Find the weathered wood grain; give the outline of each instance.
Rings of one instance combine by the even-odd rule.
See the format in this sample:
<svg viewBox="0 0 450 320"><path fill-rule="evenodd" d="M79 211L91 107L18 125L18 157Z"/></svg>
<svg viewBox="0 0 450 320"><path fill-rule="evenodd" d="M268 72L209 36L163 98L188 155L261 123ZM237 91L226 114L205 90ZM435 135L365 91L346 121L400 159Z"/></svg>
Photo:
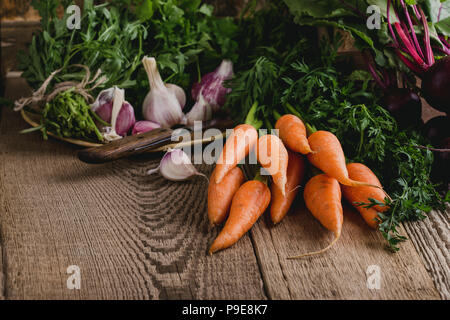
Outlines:
<svg viewBox="0 0 450 320"><path fill-rule="evenodd" d="M248 234L230 249L208 257L207 249L218 232L209 227L206 215L206 180L199 178L183 183L170 183L157 176L146 176L145 171L157 165L158 157L145 156L92 167L76 160L76 147L53 140L43 141L39 134L19 135L17 131L26 127L18 114L3 109L3 119L0 123L0 246L3 252L2 259L3 280L0 284L0 295L7 299L231 299L436 299L445 297L448 283L448 214L441 217L436 227L433 219L405 226L411 241L404 243L399 253L392 254L384 250L381 236L367 227L356 211L346 207L343 235L336 246L324 255L313 258L290 261L286 257L326 246L331 237L300 204L280 225L272 226L265 215ZM81 268L82 290L66 289L67 267L74 264ZM368 290L366 283L366 270L369 265L379 265L381 273L381 290ZM13 91L17 98L22 87L16 83ZM200 170L208 175L212 169L203 165ZM432 225L421 229L426 221Z"/></svg>
<svg viewBox="0 0 450 320"><path fill-rule="evenodd" d="M405 243L397 254L390 253L383 248L383 241L380 234L369 229L356 211L349 207L344 207L344 225L341 238L332 249L322 255L298 260L288 260L287 257L311 251L315 251L326 246L332 240L332 234L324 229L301 204L279 224L275 226L271 224L267 215L251 231L266 287L267 296L271 299L440 299L431 279L421 262L411 242ZM368 289L366 271L372 264L380 267L381 283L380 289ZM287 289L279 290L280 286Z"/></svg>
<svg viewBox="0 0 450 320"><path fill-rule="evenodd" d="M206 179L198 178L182 183L169 183L158 175L146 176L146 170L157 165L159 158L143 157L96 166L86 165L75 157L76 148L54 140L43 141L39 134L20 135L17 131L26 127L18 114L3 109L3 120L0 125L0 189L4 199L0 208L0 223L3 249L7 256L3 263L6 274L5 295L7 299L216 299L265 299L263 286L250 238L246 237L233 249L220 256L209 257L206 250L219 230L211 230L205 213L206 201ZM68 265L79 265L82 278L81 290L67 290L66 285ZM209 175L210 167L199 168Z"/></svg>
<svg viewBox="0 0 450 320"><path fill-rule="evenodd" d="M5 287L5 282L6 280L3 268L4 266L4 259L3 257L4 253L2 245L2 238L0 233L0 300L4 300L5 299L4 295ZM2 196L0 193L0 204ZM1 209L1 205L0 207Z"/></svg>
<svg viewBox="0 0 450 320"><path fill-rule="evenodd" d="M434 282L442 299L450 300L450 222L450 210L448 207L447 211L432 211L424 221L410 222L404 224L407 233L412 242L419 253L426 268Z"/></svg>

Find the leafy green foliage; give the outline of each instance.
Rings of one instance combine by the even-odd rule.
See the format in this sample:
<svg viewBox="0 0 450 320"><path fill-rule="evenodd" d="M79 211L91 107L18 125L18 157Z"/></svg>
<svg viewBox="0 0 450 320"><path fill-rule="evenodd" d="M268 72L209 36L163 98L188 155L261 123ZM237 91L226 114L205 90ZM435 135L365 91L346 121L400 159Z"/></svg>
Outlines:
<svg viewBox="0 0 450 320"><path fill-rule="evenodd" d="M237 40L240 44L239 49L239 58L235 65L236 76L225 85L232 87L232 91L228 94L225 109L229 110L237 121L244 122L248 112L254 107L252 111L253 115L266 120L266 128L272 122L272 106L280 101L281 92L276 91L280 86L281 77L295 60L312 51L316 41L315 34L309 27L301 27L294 23L287 13L287 8L282 1L272 1L269 6L263 10L251 12L247 18L241 20L239 24L240 28ZM256 101L258 106L253 106ZM302 34L309 36L300 36Z"/></svg>
<svg viewBox="0 0 450 320"><path fill-rule="evenodd" d="M83 96L69 90L58 94L53 100L46 104L42 112L41 125L33 129L39 129L43 132L44 139L48 139L47 132L51 132L63 138L78 138L90 141L102 141L103 138L94 121L94 119L102 121L94 113L86 102Z"/></svg>
<svg viewBox="0 0 450 320"><path fill-rule="evenodd" d="M295 21L301 25L322 26L333 27L350 33L355 40L354 46L361 50L367 49L373 52L377 64L383 67L397 69L401 63L395 55L393 49L385 46L390 40L387 24L387 0L333 0L329 1L291 0L284 0L293 16ZM436 42L437 45L443 46L437 35L437 30L444 36L450 36L450 0L424 0L412 1L405 1L406 4L418 4L427 9L427 15L431 34L430 35ZM380 9L382 18L380 29L369 29L367 26L367 21L370 15L365 12L369 5L375 5ZM392 1L389 15L391 23L398 21L393 9L395 6L399 12L404 12L400 1ZM402 72L407 72L407 68L402 68Z"/></svg>
<svg viewBox="0 0 450 320"><path fill-rule="evenodd" d="M93 73L100 69L107 76L108 80L102 87L108 87L116 85L126 88L136 84L132 79L133 73L139 65L143 54L142 45L147 35L146 27L129 12L124 7L105 4L95 6L92 0L85 0L81 21L81 29L69 30L66 25L68 14L64 13L63 18L57 18L56 9L60 4L65 8L73 2L67 0L61 1L56 0L41 1L36 0L32 3L42 17L42 30L33 37L28 53L20 56L20 68L24 71L23 76L33 88L37 88L52 72L58 69L67 67L72 64L86 64ZM80 80L85 74L77 73L62 72L56 76L56 82L68 80Z"/></svg>
<svg viewBox="0 0 450 320"><path fill-rule="evenodd" d="M81 20L81 29L69 30L66 26L67 14L60 18L56 15L56 9L61 5L64 9L74 1L68 0L54 0L44 1L34 0L33 4L42 17L42 31L34 36L27 54L22 54L20 68L24 71L23 76L35 90L55 69L64 68L72 64L86 64L93 73L100 68L109 80L97 90L115 85L127 89L127 99L136 107L140 106L149 88L147 77L144 68L139 68L144 55L153 56L157 59L162 78L188 89L200 74L211 71L219 65L222 59L228 58L236 62L238 45L234 40L238 27L231 18L218 18L213 15L213 7L202 3L198 0L112 0L96 6L92 0L85 0ZM84 74L65 71L56 77L56 82L71 80L81 80Z"/></svg>
<svg viewBox="0 0 450 320"><path fill-rule="evenodd" d="M234 61L238 60L236 52L238 45L233 39L237 31L237 26L231 18L220 18L213 16L213 6L202 4L200 0L153 0L154 14L148 23L149 39L145 46L145 53L156 58L163 78L186 88L196 79L191 79L191 75L197 73L197 65L202 73L212 71L220 64L221 60L226 58ZM139 78L145 81L146 77L143 71Z"/></svg>

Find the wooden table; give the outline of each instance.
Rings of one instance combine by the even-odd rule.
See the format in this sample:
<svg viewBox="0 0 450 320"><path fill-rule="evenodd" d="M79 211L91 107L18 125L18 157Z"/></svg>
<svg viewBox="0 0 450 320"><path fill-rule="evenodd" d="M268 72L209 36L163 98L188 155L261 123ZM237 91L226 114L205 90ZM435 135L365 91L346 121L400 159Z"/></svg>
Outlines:
<svg viewBox="0 0 450 320"><path fill-rule="evenodd" d="M171 183L156 175L146 176L146 170L157 166L160 155L144 156L103 165L89 165L82 163L75 157L76 147L51 139L43 142L40 133L19 134L27 125L18 114L4 107L0 119L0 288L0 298L9 299L450 299L449 212L432 212L426 221L405 224L400 230L410 238L395 255L384 249L384 242L380 234L369 229L356 211L346 206L342 237L332 250L321 256L300 260L286 260L289 255L320 249L332 238L307 211L301 203L277 226L273 227L265 216L232 248L210 256L206 252L219 230L209 226L206 213L206 179L199 178L180 183ZM381 281L380 289L368 289L366 271L371 264L379 266ZM81 273L81 289L68 290L67 285L69 265L79 266ZM13 99L27 94L22 79L10 79L6 94ZM212 168L206 165L198 167L204 174L210 174Z"/></svg>

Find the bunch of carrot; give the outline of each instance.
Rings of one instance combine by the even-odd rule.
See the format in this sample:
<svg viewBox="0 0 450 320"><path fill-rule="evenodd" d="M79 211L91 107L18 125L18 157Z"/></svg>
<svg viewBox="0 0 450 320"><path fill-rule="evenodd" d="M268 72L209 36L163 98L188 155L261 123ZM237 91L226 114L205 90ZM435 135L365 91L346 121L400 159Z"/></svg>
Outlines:
<svg viewBox="0 0 450 320"><path fill-rule="evenodd" d="M279 223L287 213L300 189L305 173L305 156L312 165L324 172L311 178L305 185L303 195L306 206L316 219L327 229L333 232L335 237L331 244L319 251L304 254L291 258L297 258L320 253L330 248L340 238L343 221L343 213L341 196L355 206L370 227L377 228L378 222L378 213L386 210L387 206L375 206L368 208L356 204L367 203L372 199L383 202L386 195L374 173L365 165L357 163L346 164L345 156L340 143L335 135L327 131L316 131L308 137L304 123L295 115L287 114L279 118L274 127L279 130L279 136L269 134L259 137L255 128L247 124L237 126L227 140L211 176L208 192L208 216L212 225L226 223L209 250L210 254L229 247L238 241L254 224L270 205L270 217L274 224ZM269 190L267 181L258 177L246 182L241 169L236 165L255 149L258 163L272 176L272 183Z"/></svg>

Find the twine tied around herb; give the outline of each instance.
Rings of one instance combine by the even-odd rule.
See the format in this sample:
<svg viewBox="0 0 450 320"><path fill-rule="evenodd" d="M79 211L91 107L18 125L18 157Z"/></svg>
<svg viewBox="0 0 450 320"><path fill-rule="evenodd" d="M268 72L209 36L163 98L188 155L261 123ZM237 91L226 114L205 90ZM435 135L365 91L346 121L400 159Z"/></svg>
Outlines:
<svg viewBox="0 0 450 320"><path fill-rule="evenodd" d="M14 111L19 111L29 104L36 104L43 101L48 102L52 100L57 95L62 92L73 89L77 93L84 97L89 102L93 102L94 98L89 92L96 88L107 81L106 75L101 77L101 69L98 69L94 76L91 79L91 73L87 65L75 64L68 67L77 67L82 68L87 72L81 81L82 82L68 81L55 84L53 91L47 95L45 93L49 84L57 73L63 70L63 68L53 71L43 83L40 88L29 97L18 99L15 103ZM91 87L87 88L89 84L93 84Z"/></svg>

